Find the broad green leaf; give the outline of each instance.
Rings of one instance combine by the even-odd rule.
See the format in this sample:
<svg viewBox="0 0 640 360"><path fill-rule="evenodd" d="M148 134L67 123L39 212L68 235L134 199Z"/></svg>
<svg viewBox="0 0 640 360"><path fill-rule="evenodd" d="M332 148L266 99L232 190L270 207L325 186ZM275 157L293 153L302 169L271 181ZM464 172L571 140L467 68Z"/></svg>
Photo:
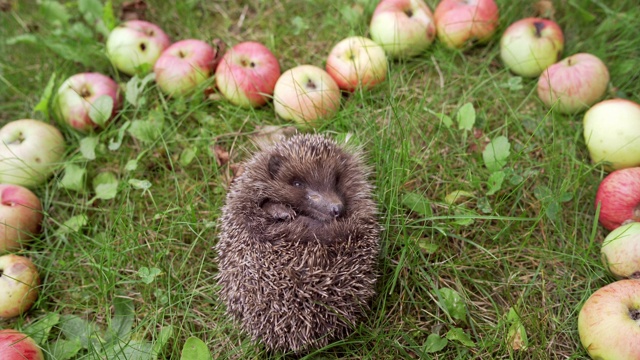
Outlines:
<svg viewBox="0 0 640 360"><path fill-rule="evenodd" d="M129 172L137 169L138 163L136 159L131 159L133 160L129 160L125 165L124 170Z"/></svg>
<svg viewBox="0 0 640 360"><path fill-rule="evenodd" d="M89 14L94 20L102 18L103 12L103 6L99 0L78 0L78 8L81 13L85 14Z"/></svg>
<svg viewBox="0 0 640 360"><path fill-rule="evenodd" d="M455 224L463 226L467 226L473 223L475 218L479 215L474 211L469 209L467 209L459 207L457 207L454 213L457 217L454 222Z"/></svg>
<svg viewBox="0 0 640 360"><path fill-rule="evenodd" d="M112 0L107 0L103 8L102 20L106 27L109 31L113 30L116 26L117 25L117 21L113 10L113 4Z"/></svg>
<svg viewBox="0 0 640 360"><path fill-rule="evenodd" d="M182 350L180 360L212 360L211 354L207 346L203 341L196 337L191 337L186 340Z"/></svg>
<svg viewBox="0 0 640 360"><path fill-rule="evenodd" d="M36 343L42 346L46 343L51 329L60 322L60 315L57 313L48 313L41 318L35 321L26 327L22 329L24 333L28 334Z"/></svg>
<svg viewBox="0 0 640 360"><path fill-rule="evenodd" d="M141 277L143 283L147 284L151 284L155 279L161 272L161 270L157 268L154 267L150 269L146 267L141 267L138 272L138 276Z"/></svg>
<svg viewBox="0 0 640 360"><path fill-rule="evenodd" d="M488 144L483 152L483 158L485 165L490 171L495 172L499 171L506 164L506 160L510 153L510 144L507 138L503 136L499 136L494 139Z"/></svg>
<svg viewBox="0 0 640 360"><path fill-rule="evenodd" d="M60 182L60 186L63 188L79 192L83 192L85 187L86 173L86 168L73 164L66 164L64 170L64 175Z"/></svg>
<svg viewBox="0 0 640 360"><path fill-rule="evenodd" d="M472 103L466 103L457 111L456 117L458 124L458 128L461 130L465 130L469 131L472 130L476 120L476 115L474 107Z"/></svg>
<svg viewBox="0 0 640 360"><path fill-rule="evenodd" d="M40 2L40 12L48 23L59 26L67 24L71 16L68 12L66 7L62 4L57 1L49 1L45 0Z"/></svg>
<svg viewBox="0 0 640 360"><path fill-rule="evenodd" d="M428 217L432 215L432 211L430 206L430 202L423 196L419 194L415 193L407 193L402 196L401 202L403 206L407 208L411 211Z"/></svg>
<svg viewBox="0 0 640 360"><path fill-rule="evenodd" d="M489 187L489 189L486 194L487 196L492 195L499 191L502 187L503 182L505 177L505 173L502 171L496 171L491 174L487 182Z"/></svg>
<svg viewBox="0 0 640 360"><path fill-rule="evenodd" d="M508 332L508 343L510 347L514 350L526 350L528 346L528 336L519 316L513 307L509 311L507 316L507 320L510 325Z"/></svg>
<svg viewBox="0 0 640 360"><path fill-rule="evenodd" d="M34 44L38 43L38 37L32 34L20 34L22 35L17 35L6 39L5 44L9 45L22 44Z"/></svg>
<svg viewBox="0 0 640 360"><path fill-rule="evenodd" d="M114 103L113 99L108 95L101 95L94 101L89 111L89 116L92 121L102 127L105 125L111 116L113 108Z"/></svg>
<svg viewBox="0 0 640 360"><path fill-rule="evenodd" d="M440 351L445 348L448 343L448 341L446 338L442 338L440 335L433 333L428 336L426 341L424 345L424 351L428 353L432 353Z"/></svg>
<svg viewBox="0 0 640 360"><path fill-rule="evenodd" d="M128 179L128 184L132 186L135 189L146 191L147 190L153 185L147 180L130 179L129 181Z"/></svg>
<svg viewBox="0 0 640 360"><path fill-rule="evenodd" d="M61 331L68 340L73 341L79 341L84 349L88 348L92 337L99 336L99 333L96 324L83 319L75 315L64 315L61 319L59 327Z"/></svg>
<svg viewBox="0 0 640 360"><path fill-rule="evenodd" d="M438 290L440 307L446 311L453 319L466 321L467 310L465 304L461 295L456 291L452 289L448 288L442 288Z"/></svg>
<svg viewBox="0 0 640 360"><path fill-rule="evenodd" d="M471 340L470 336L461 329L459 328L453 328L447 332L446 337L449 341L457 341L464 345L464 346L471 347L475 346L475 343Z"/></svg>
<svg viewBox="0 0 640 360"><path fill-rule="evenodd" d="M79 338L75 338L72 340L60 339L54 340L45 345L45 349L48 349L48 353L51 354L51 359L62 360L68 360L74 358L81 349L83 348L82 343Z"/></svg>
<svg viewBox="0 0 640 360"><path fill-rule="evenodd" d="M182 166L186 166L190 164L196 156L197 154L197 148L193 147L187 147L181 152L180 156L179 161Z"/></svg>
<svg viewBox="0 0 640 360"><path fill-rule="evenodd" d="M115 297L113 301L114 309L114 315L110 324L109 331L114 334L120 339L128 339L131 333L131 332L135 318L134 305L132 300L122 297Z"/></svg>
<svg viewBox="0 0 640 360"><path fill-rule="evenodd" d="M291 22L293 26L293 35L298 35L304 32L309 29L309 25L305 19L299 16L295 16L291 21Z"/></svg>
<svg viewBox="0 0 640 360"><path fill-rule="evenodd" d="M444 200L446 204L452 205L456 204L460 202L464 202L466 199L474 197L473 193L467 191L461 190L454 190L445 196Z"/></svg>
<svg viewBox="0 0 640 360"><path fill-rule="evenodd" d="M134 120L127 131L133 137L143 142L152 142L161 137L164 126L164 115L161 109L155 109L149 112L148 120Z"/></svg>
<svg viewBox="0 0 640 360"><path fill-rule="evenodd" d="M89 160L94 160L96 157L95 150L99 142L99 137L87 136L89 137L81 138L79 146L80 152L85 159Z"/></svg>
<svg viewBox="0 0 640 360"><path fill-rule="evenodd" d="M432 254L436 252L439 247L439 245L433 242L426 240L422 240L418 241L418 246L428 254Z"/></svg>
<svg viewBox="0 0 640 360"><path fill-rule="evenodd" d="M119 129L116 139L111 139L108 146L108 150L115 151L119 149L122 143L126 129L131 125L131 122L127 120Z"/></svg>
<svg viewBox="0 0 640 360"><path fill-rule="evenodd" d="M142 97L144 89L149 82L155 79L155 73L151 73L141 79L138 75L133 76L126 84L125 98L127 102L131 103L134 107L138 107L144 103L144 97Z"/></svg>
<svg viewBox="0 0 640 360"><path fill-rule="evenodd" d="M107 200L112 199L116 196L119 183L117 179L116 175L111 172L102 172L96 176L93 180L93 184L94 190L96 194L94 199L100 199Z"/></svg>
<svg viewBox="0 0 640 360"><path fill-rule="evenodd" d="M73 232L77 232L83 227L87 225L88 221L88 217L84 214L80 215L73 216L67 220L56 230L55 234L60 235L69 233Z"/></svg>
<svg viewBox="0 0 640 360"><path fill-rule="evenodd" d="M152 349L152 353L155 359L157 356L167 344L173 335L174 331L172 326L167 326L162 328L155 341Z"/></svg>
<svg viewBox="0 0 640 360"><path fill-rule="evenodd" d="M49 104L51 100L55 83L56 74L54 71L50 77L48 82L38 104L35 106L34 111L38 111L42 113L45 118L49 118Z"/></svg>

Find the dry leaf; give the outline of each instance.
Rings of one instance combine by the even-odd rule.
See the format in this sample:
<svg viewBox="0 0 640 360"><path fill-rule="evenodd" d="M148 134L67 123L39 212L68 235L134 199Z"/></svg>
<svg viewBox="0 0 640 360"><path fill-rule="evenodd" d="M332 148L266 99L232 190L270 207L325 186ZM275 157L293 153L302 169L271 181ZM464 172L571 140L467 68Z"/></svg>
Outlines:
<svg viewBox="0 0 640 360"><path fill-rule="evenodd" d="M128 1L123 3L121 7L120 19L124 21L133 20L145 20L146 18L147 3L143 0L134 0Z"/></svg>
<svg viewBox="0 0 640 360"><path fill-rule="evenodd" d="M284 140L297 133L297 129L295 127L291 126L284 127L271 125L266 126L260 126L256 128L257 132L251 136L251 139L256 146L261 150L266 150L271 147L275 144Z"/></svg>

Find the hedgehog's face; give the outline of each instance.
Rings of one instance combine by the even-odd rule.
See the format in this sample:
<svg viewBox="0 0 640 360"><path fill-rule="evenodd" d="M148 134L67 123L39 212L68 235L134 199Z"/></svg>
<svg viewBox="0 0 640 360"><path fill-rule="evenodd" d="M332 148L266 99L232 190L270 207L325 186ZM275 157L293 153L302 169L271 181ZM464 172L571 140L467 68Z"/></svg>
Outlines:
<svg viewBox="0 0 640 360"><path fill-rule="evenodd" d="M340 155L330 161L322 156L299 158L274 154L270 158L268 164L268 172L275 185L279 187L277 199L270 199L290 207L298 214L323 222L334 220L344 216L346 209L344 190L342 183L341 162Z"/></svg>

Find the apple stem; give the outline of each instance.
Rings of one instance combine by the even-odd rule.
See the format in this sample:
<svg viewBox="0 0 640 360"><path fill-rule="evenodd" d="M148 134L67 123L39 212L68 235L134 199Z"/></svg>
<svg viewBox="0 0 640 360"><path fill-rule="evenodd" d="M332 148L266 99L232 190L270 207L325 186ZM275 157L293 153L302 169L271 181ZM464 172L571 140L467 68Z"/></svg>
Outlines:
<svg viewBox="0 0 640 360"><path fill-rule="evenodd" d="M407 16L408 17L412 17L413 13L411 9L405 9L404 12Z"/></svg>

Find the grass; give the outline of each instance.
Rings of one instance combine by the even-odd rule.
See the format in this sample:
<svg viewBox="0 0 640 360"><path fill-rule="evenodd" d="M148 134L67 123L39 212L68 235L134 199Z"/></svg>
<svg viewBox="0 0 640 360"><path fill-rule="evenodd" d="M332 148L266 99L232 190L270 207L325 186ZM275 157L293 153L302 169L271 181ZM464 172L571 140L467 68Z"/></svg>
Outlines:
<svg viewBox="0 0 640 360"><path fill-rule="evenodd" d="M614 280L599 261L599 243L606 233L596 222L593 198L604 171L590 163L581 132L581 115L562 115L545 108L535 93L536 79L517 79L499 62L498 34L489 44L461 51L446 50L438 41L425 53L415 58L391 61L388 80L371 91L359 91L345 97L339 114L315 131L339 137L351 132L366 151L373 175L383 232L378 291L371 313L350 337L311 354L307 358L386 359L409 358L460 359L513 359L586 358L579 341L576 323L580 306L594 290ZM272 105L253 110L240 109L223 100L167 99L151 83L141 95L145 102L139 108L127 103L115 122L97 136L95 159L89 160L79 151L83 136L61 126L69 146L65 162L51 180L34 190L42 199L46 214L42 237L21 253L34 259L43 280L39 299L33 309L19 318L0 321L0 328L26 328L49 315L61 315L41 341L52 354L65 354L54 344L71 346L71 324L84 342L76 351L76 359L133 358L128 350L165 339L159 357L177 359L187 338L194 336L205 342L214 358L283 358L285 354L270 354L238 332L216 297L215 226L232 172L231 165L217 162L215 146L229 152L232 165L244 160L254 149L248 137L259 125L291 125L275 116ZM263 41L276 55L283 69L306 63L323 66L331 46L348 35L368 35L368 23L377 1L276 1L216 2L192 0L188 1L148 1L147 19L160 25L172 38L220 39L231 45L247 40ZM27 117L53 122L49 116L35 110L53 73L56 85L72 74L85 71L100 71L126 83L129 78L116 72L104 56L104 38L87 22L75 1L63 2L68 19L51 11L51 2L9 1L10 9L0 12L0 123ZM564 55L587 51L598 56L609 66L612 87L607 97L619 96L640 102L640 11L632 0L555 1L555 18L567 36ZM535 14L532 3L500 0L501 18L500 34L512 21ZM502 136L511 147L501 169L488 169L483 158L484 145ZM95 200L91 179L108 170L119 179L116 198ZM126 122L153 121L158 134L123 132L121 147L114 151L107 148ZM61 181L70 164L86 170L87 184L82 192L65 188ZM458 129L457 112L466 103L472 104L477 118L471 130ZM107 331L127 321L132 330L112 349L99 343L108 341ZM444 198L457 190L470 194L451 206ZM519 327L526 335L523 348L508 334ZM436 113L450 115L454 124L447 128ZM144 191L131 180L148 180L151 187ZM87 219L74 228L68 220ZM115 16L123 4L114 0ZM137 168L129 170L130 160L137 160ZM491 176L504 176L501 185ZM88 333L102 334L89 341Z"/></svg>

